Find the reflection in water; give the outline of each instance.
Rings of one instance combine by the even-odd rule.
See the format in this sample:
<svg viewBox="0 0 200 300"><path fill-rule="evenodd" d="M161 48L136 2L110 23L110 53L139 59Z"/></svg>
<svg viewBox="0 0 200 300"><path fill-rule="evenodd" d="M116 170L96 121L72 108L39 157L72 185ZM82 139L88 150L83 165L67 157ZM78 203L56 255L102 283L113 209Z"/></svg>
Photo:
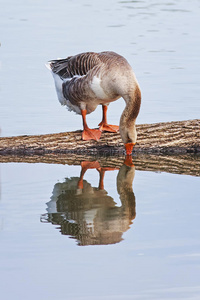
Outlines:
<svg viewBox="0 0 200 300"><path fill-rule="evenodd" d="M101 167L98 162L81 162L81 168L82 166L80 177L66 178L63 183L56 183L53 190L53 194L50 201L47 204L47 213L41 216L41 222L50 222L55 225L60 225L59 227L61 234L68 235L72 238L77 239L79 245L101 245L119 243L122 239L123 233L128 230L136 214L135 209L135 197L133 192L132 185L135 173L135 167L126 160L119 170L117 177L117 189L121 202L121 206L117 207L113 198L109 196L104 188L104 176L106 171L115 170L111 168ZM83 177L86 171L94 167L99 173L99 187L92 187Z"/></svg>

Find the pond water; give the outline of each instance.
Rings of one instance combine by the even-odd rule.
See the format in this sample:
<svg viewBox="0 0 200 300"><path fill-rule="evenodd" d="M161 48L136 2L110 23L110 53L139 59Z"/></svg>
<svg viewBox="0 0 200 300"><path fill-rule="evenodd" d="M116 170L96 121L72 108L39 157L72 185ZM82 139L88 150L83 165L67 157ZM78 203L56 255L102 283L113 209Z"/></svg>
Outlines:
<svg viewBox="0 0 200 300"><path fill-rule="evenodd" d="M179 299L196 300L200 298L200 247L199 176L181 175L165 172L141 170L136 167L129 168L122 164L116 168L110 168L109 164L102 168L98 162L92 164L82 178L85 161L78 165L38 163L11 163L0 164L0 287L2 299L39 299L115 300L122 299ZM199 62L200 44L200 1L149 0L127 1L59 0L55 1L21 0L0 0L1 5L0 16L0 122L1 136L6 136L60 132L81 129L81 117L69 112L58 103L52 77L44 63L53 58L64 57L85 51L96 51L113 50L125 56L133 67L142 90L142 107L137 123L148 123L199 118L200 108ZM125 102L121 99L110 105L108 113L109 121L117 124ZM89 125L94 128L101 119L101 107L88 117Z"/></svg>
<svg viewBox="0 0 200 300"><path fill-rule="evenodd" d="M20 0L17 4L12 0L1 0L0 21L1 54L0 61L1 87L0 92L1 101L0 118L1 135L5 136L25 134L49 133L81 129L82 123L80 116L70 113L58 103L52 76L45 65L48 60L59 57L64 57L86 51L97 51L112 50L125 56L133 68L141 87L142 93L142 107L137 122L142 123L183 120L199 118L200 106L199 96L200 92L199 77L200 29L200 0L194 0L189 5L187 0L175 1L164 0L123 1L108 0L98 1L86 0L82 1L50 0L38 1L28 0ZM109 121L117 125L124 103L122 99L110 105L108 113ZM101 113L100 106L94 113L88 116L89 126L97 126Z"/></svg>
<svg viewBox="0 0 200 300"><path fill-rule="evenodd" d="M200 295L199 275L200 269L200 252L199 177L141 171L122 165L119 169L105 170L104 180L100 180L100 173L94 168L88 169L83 178L83 189L80 188L81 175L81 166L73 166L53 164L14 164L6 163L1 165L1 171L0 234L1 238L0 261L1 294L4 299L198 299Z"/></svg>

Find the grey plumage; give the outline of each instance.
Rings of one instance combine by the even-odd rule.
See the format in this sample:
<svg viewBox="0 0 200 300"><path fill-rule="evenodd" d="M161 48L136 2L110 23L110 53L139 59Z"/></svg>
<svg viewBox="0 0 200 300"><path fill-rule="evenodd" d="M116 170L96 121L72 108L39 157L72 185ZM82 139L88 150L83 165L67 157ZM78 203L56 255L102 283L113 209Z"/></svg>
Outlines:
<svg viewBox="0 0 200 300"><path fill-rule="evenodd" d="M135 143L137 135L136 136L135 121L140 110L141 96L140 89L134 73L131 67L125 58L115 52L107 51L98 53L92 52L87 52L68 57L65 59L50 60L47 66L51 69L54 79L58 98L61 104L81 115L84 110L87 114L94 111L98 105L108 106L109 103L114 101L121 97L123 97L126 103L126 106L121 116L120 123L120 133L124 143Z"/></svg>
<svg viewBox="0 0 200 300"><path fill-rule="evenodd" d="M105 51L105 52L98 53L92 52L87 52L68 57L65 59L61 59L53 60L49 61L50 67L52 71L52 72L57 74L62 78L72 78L72 77L77 75L81 76L85 75L95 67L95 66L107 63L110 59L114 64L117 60L118 64L120 62L127 62L123 57L114 52L109 51Z"/></svg>

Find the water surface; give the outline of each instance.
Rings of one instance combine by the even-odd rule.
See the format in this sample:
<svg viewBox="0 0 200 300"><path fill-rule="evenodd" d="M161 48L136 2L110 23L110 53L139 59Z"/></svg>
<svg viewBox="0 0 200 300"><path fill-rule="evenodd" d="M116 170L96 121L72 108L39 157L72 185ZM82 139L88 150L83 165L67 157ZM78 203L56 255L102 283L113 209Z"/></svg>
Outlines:
<svg viewBox="0 0 200 300"><path fill-rule="evenodd" d="M104 165L105 177L101 177L103 169L98 166L88 169L83 175L81 165L74 166L50 164L3 163L1 167L0 237L1 241L0 260L1 294L7 299L134 299L198 299L200 294L199 277L200 258L199 225L199 177L142 171L138 171L122 164L120 168L107 169ZM6 287L11 281L12 289Z"/></svg>
<svg viewBox="0 0 200 300"><path fill-rule="evenodd" d="M196 0L189 3L185 0L177 1L117 1L113 0L105 1L72 1L68 0L46 1L20 0L17 4L12 0L1 0L0 23L0 41L1 45L0 68L1 79L0 98L0 119L1 135L6 136L24 134L49 133L81 129L82 124L81 118L73 113L68 111L58 103L52 76L44 65L46 61L59 57L65 57L85 51L98 51L113 50L125 56L133 67L141 87L142 93L142 108L137 123L150 123L163 121L180 120L199 118L200 108L199 96L200 92L199 82L200 24L200 2ZM110 105L109 114L109 121L117 125L125 102L121 99ZM88 117L89 125L95 127L101 119L101 108L98 109Z"/></svg>
<svg viewBox="0 0 200 300"><path fill-rule="evenodd" d="M54 164L2 163L0 167L1 185L0 212L0 287L2 299L8 300L35 299L117 300L140 299L179 299L196 300L200 298L200 267L199 176L171 174L159 171L149 172L148 167L142 171L133 168L129 170L122 164L116 169L105 169L104 180L102 166L88 169L81 180L81 165ZM157 1L153 0L123 1L59 0L55 1L11 0L1 0L0 21L0 121L1 135L6 136L60 132L81 129L81 117L69 112L58 103L52 77L44 65L49 59L64 57L85 51L96 51L113 50L125 56L133 67L142 90L142 108L137 123L148 123L199 118L200 106L199 98L200 4L199 0L189 1ZM110 123L117 124L124 106L123 99L111 104L108 113ZM96 127L101 119L101 108L99 108L87 118L90 127ZM174 170L181 166L181 161Z"/></svg>

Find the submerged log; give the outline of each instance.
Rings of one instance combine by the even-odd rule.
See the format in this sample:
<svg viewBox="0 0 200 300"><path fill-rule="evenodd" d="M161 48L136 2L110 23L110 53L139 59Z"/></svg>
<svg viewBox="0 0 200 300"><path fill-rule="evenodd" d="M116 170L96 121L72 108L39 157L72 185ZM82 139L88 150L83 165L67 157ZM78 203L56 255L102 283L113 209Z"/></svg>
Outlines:
<svg viewBox="0 0 200 300"><path fill-rule="evenodd" d="M81 131L76 131L74 132L67 132L52 134L26 136L6 137L0 138L0 155L16 155L20 154L27 155L33 155L38 154L43 155L49 153L73 153L80 154L80 153L92 155L102 154L107 155L120 154L124 154L124 146L121 140L119 133L111 133L103 132L100 141L83 141L81 138ZM195 153L200 153L200 119L195 120L183 121L161 123L137 125L138 140L136 145L134 148L134 153L178 154Z"/></svg>

